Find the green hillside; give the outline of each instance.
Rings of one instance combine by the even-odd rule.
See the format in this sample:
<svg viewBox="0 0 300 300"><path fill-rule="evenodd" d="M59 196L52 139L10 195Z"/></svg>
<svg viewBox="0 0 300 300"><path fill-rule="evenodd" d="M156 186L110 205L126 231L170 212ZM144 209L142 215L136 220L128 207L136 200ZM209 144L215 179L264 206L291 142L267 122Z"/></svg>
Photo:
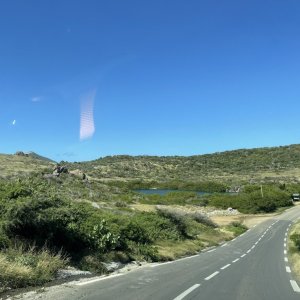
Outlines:
<svg viewBox="0 0 300 300"><path fill-rule="evenodd" d="M61 162L72 170L78 169L82 171L92 178L97 180L108 181L121 181L136 180L161 182L172 181L214 181L225 182L229 184L255 182L268 182L279 181L300 182L300 145L294 145L277 147L235 150L202 155L198 155L185 157L181 156L135 156L123 155L109 156L92 161L71 163ZM32 172L43 172L48 169L52 169L56 162L32 152L25 156L0 154L0 178L11 177L28 174Z"/></svg>
<svg viewBox="0 0 300 300"><path fill-rule="evenodd" d="M190 181L213 180L225 182L249 182L249 180L270 182L275 181L285 180L296 182L300 181L300 145L290 145L290 146L250 149L245 149L185 157L179 156L130 156L126 155L110 156L87 162L68 164L72 168L80 169L95 178L99 178L109 180L126 180L130 179L163 181L178 180Z"/></svg>
<svg viewBox="0 0 300 300"><path fill-rule="evenodd" d="M10 178L24 176L35 172L39 172L38 173L53 169L54 163L50 160L45 159L40 156L34 155L33 156L29 155L25 156L21 155L12 155L0 154L0 178Z"/></svg>

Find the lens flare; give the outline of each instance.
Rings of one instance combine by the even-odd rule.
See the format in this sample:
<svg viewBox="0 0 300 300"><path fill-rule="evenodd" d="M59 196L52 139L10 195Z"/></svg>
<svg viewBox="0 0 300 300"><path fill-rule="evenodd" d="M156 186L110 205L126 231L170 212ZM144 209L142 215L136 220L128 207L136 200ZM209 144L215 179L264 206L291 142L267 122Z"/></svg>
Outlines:
<svg viewBox="0 0 300 300"><path fill-rule="evenodd" d="M91 138L94 134L95 130L94 119L94 101L96 94L96 90L94 90L82 97L81 102L80 126L80 140L82 141L86 139Z"/></svg>

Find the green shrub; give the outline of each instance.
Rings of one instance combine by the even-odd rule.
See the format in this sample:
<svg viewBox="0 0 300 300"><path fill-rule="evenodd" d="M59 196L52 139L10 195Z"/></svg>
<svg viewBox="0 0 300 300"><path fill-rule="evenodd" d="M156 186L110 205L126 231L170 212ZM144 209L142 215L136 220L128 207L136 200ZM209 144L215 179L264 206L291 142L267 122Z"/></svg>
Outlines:
<svg viewBox="0 0 300 300"><path fill-rule="evenodd" d="M11 244L9 239L7 235L1 230L0 231L0 250L8 248L10 245Z"/></svg>
<svg viewBox="0 0 300 300"><path fill-rule="evenodd" d="M187 219L184 212L179 210L172 209L160 207L157 207L158 213L160 215L171 220L176 226L182 237L190 238L191 237L188 233L188 226Z"/></svg>
<svg viewBox="0 0 300 300"><path fill-rule="evenodd" d="M294 243L298 250L300 251L300 235L299 233L295 233L291 235L290 238Z"/></svg>
<svg viewBox="0 0 300 300"><path fill-rule="evenodd" d="M266 213L273 212L280 207L284 207L292 205L289 193L286 192L275 186L267 186L269 185L263 187L263 193L262 195L260 186L246 186L244 192L236 195L222 194L218 194L207 196L210 205L224 209L231 207L237 209L243 213Z"/></svg>
<svg viewBox="0 0 300 300"><path fill-rule="evenodd" d="M107 252L116 248L119 243L119 236L111 233L107 225L107 223L103 218L100 222L92 227L91 230L87 230L85 233L87 238L88 243L91 249L97 251L98 253L102 253Z"/></svg>
<svg viewBox="0 0 300 300"><path fill-rule="evenodd" d="M233 232L235 236L237 236L243 233L249 229L246 226L239 222L231 222L230 224L225 227L230 231Z"/></svg>
<svg viewBox="0 0 300 300"><path fill-rule="evenodd" d="M127 246L128 246L128 250L130 254L130 257L134 260L139 260L137 261L143 260L150 261L158 261L159 259L159 257L158 250L154 247L150 245L144 244L136 243L132 241L128 241Z"/></svg>

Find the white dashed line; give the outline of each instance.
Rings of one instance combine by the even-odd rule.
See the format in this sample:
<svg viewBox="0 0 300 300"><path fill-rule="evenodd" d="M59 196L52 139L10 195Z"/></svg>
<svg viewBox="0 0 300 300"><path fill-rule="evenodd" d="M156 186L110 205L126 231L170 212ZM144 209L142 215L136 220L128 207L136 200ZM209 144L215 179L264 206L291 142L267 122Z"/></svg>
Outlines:
<svg viewBox="0 0 300 300"><path fill-rule="evenodd" d="M287 251L285 249L284 252L285 256L287 253Z"/></svg>
<svg viewBox="0 0 300 300"><path fill-rule="evenodd" d="M291 273L291 271L290 267L286 266L286 272Z"/></svg>
<svg viewBox="0 0 300 300"><path fill-rule="evenodd" d="M200 284L196 284L194 285L179 295L175 298L173 299L176 300L180 300L187 296L190 293L200 286Z"/></svg>
<svg viewBox="0 0 300 300"><path fill-rule="evenodd" d="M286 247L286 243L284 243L284 247Z"/></svg>
<svg viewBox="0 0 300 300"><path fill-rule="evenodd" d="M284 238L284 242L288 241L287 240L287 238Z"/></svg>
<svg viewBox="0 0 300 300"><path fill-rule="evenodd" d="M228 245L227 243L226 243L221 246L222 247L224 247Z"/></svg>
<svg viewBox="0 0 300 300"><path fill-rule="evenodd" d="M234 263L240 260L240 258L238 258L234 260L231 262Z"/></svg>
<svg viewBox="0 0 300 300"><path fill-rule="evenodd" d="M221 268L223 270L230 266L232 264L228 264L224 266Z"/></svg>
<svg viewBox="0 0 300 300"><path fill-rule="evenodd" d="M288 262L288 258L286 257L284 257L285 262Z"/></svg>
<svg viewBox="0 0 300 300"><path fill-rule="evenodd" d="M256 244L252 246L251 249L252 251L254 249Z"/></svg>
<svg viewBox="0 0 300 300"><path fill-rule="evenodd" d="M246 252L249 253L251 252L251 249L250 249Z"/></svg>
<svg viewBox="0 0 300 300"><path fill-rule="evenodd" d="M246 255L247 254L243 254L242 256L241 254L241 258L245 257Z"/></svg>
<svg viewBox="0 0 300 300"><path fill-rule="evenodd" d="M219 274L219 271L217 271L213 273L209 276L205 278L205 280L209 280L218 274Z"/></svg>
<svg viewBox="0 0 300 300"><path fill-rule="evenodd" d="M294 291L296 292L300 292L300 289L296 281L292 280L290 280L291 285Z"/></svg>

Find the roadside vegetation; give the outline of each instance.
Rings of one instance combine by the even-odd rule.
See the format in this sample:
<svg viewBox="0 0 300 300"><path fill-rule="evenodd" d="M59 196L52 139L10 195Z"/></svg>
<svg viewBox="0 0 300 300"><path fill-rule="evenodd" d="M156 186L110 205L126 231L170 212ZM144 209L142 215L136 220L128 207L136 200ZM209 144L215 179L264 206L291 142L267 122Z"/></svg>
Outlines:
<svg viewBox="0 0 300 300"><path fill-rule="evenodd" d="M292 226L290 231L289 234L288 246L289 258L290 265L294 273L298 280L300 280L300 222L299 222Z"/></svg>
<svg viewBox="0 0 300 300"><path fill-rule="evenodd" d="M115 261L128 262L133 260L156 261L163 261L173 259L179 256L197 252L205 247L216 244L230 237L230 233L223 231L207 217L198 213L188 213L170 208L158 208L153 212L142 212L131 209L126 202L108 201L106 196L102 199L99 195L102 185L97 183L93 184L65 174L60 177L49 180L35 174L30 177L26 178L0 182L0 275L0 281L2 288L9 287L22 287L29 285L41 284L55 278L56 271L68 263L76 267L96 273L106 273L104 262ZM97 208L92 205L96 199L98 194L99 200ZM113 200L117 199L119 194L110 193Z"/></svg>
<svg viewBox="0 0 300 300"><path fill-rule="evenodd" d="M105 264L114 261L125 263L135 260L152 262L172 260L185 255L195 254L204 248L217 245L221 242L231 239L248 230L243 224L236 222L221 226L215 223L203 212L202 208L225 211L229 208L235 209L242 213L256 214L273 212L292 205L290 198L292 193L300 192L300 186L296 181L274 182L242 179L238 182L234 176L243 172L244 162L237 157L241 155L248 161L247 155L260 161L252 161L251 170L259 171L259 163L263 171L269 168L269 158L261 158L268 150L241 151L187 158L177 157L134 157L124 156L110 157L91 162L75 163L61 163L69 169L85 173L85 177L63 172L58 176L50 176L55 166L53 162L43 159L38 156L10 156L0 155L1 166L0 189L0 292L9 288L24 287L30 285L39 285L56 278L57 271L70 265L83 270L88 270L96 274L102 274L107 272ZM274 166L274 170L281 171L283 165L287 166L286 156L281 148L274 150L273 162L279 160ZM145 195L135 191L144 188L158 188L175 190L164 195ZM239 170L225 162L229 158L235 163L239 160ZM297 156L296 148L292 145L290 154ZM151 209L144 211L135 207L144 205ZM237 188L240 193L225 193ZM224 174L229 177L222 182L221 178ZM197 191L207 192L200 196ZM223 174L217 178L216 173Z"/></svg>

